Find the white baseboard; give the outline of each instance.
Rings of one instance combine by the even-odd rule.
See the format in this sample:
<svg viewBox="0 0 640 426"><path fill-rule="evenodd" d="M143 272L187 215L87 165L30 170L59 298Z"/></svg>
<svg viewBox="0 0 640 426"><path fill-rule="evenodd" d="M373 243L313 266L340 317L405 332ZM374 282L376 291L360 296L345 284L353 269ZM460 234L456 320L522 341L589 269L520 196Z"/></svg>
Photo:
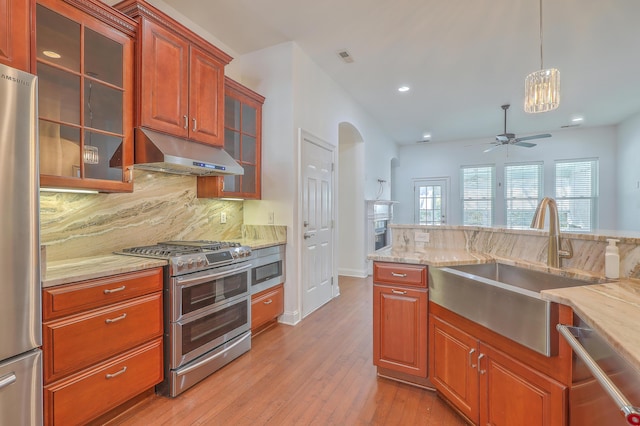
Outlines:
<svg viewBox="0 0 640 426"><path fill-rule="evenodd" d="M366 270L361 269L339 268L338 271L338 275L348 276L353 277L361 278L365 278L369 275Z"/></svg>
<svg viewBox="0 0 640 426"><path fill-rule="evenodd" d="M291 311L286 311L278 318L278 322L289 325L294 326L300 322L301 320L301 313L298 311L289 312Z"/></svg>

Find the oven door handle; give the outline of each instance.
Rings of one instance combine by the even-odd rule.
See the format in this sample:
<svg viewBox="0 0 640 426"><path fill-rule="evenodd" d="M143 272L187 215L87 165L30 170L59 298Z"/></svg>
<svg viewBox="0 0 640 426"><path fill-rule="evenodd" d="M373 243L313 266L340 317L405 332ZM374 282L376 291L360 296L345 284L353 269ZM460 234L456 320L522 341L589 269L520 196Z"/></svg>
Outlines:
<svg viewBox="0 0 640 426"><path fill-rule="evenodd" d="M201 276L196 278L184 279L178 278L178 285L183 288L188 287L219 278L233 275L239 272L245 271L251 268L252 264L251 263L244 265L228 270L222 272L209 274L205 276Z"/></svg>

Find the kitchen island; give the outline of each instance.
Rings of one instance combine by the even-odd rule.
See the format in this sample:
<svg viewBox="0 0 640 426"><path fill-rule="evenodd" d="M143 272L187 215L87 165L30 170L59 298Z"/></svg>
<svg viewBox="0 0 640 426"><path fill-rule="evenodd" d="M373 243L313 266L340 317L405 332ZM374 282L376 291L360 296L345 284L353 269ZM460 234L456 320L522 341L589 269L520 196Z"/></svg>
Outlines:
<svg viewBox="0 0 640 426"><path fill-rule="evenodd" d="M432 386L472 424L503 424L509 417L520 418L531 413L530 424L568 424L569 399L572 386L572 350L561 338L556 335L557 348L550 358L533 352L487 328L454 313L430 300L428 306L428 334L424 341L428 347L428 372L416 379L400 374L391 374L377 359L376 347L387 345L388 335L379 331L387 328L419 330L413 334L424 333L413 316L405 328L388 321L394 318L391 298L396 297L396 309L407 312L410 293L403 295L399 284L385 283L375 271L381 267L392 268L398 277L402 276L403 266L419 265L430 268L489 263L506 264L586 281L584 286L541 291L539 298L559 304L552 310L552 328L555 323L573 324L572 312L578 315L603 337L628 363L640 371L640 337L633 326L640 318L640 280L627 278L606 284L603 276L594 271L567 267L561 269L549 267L536 259L526 259L504 256L504 252L485 252L447 247L428 247L412 241L371 253L368 258L374 261L374 362L378 367L378 375L427 387ZM409 338L403 338L410 353L424 343L408 334ZM517 393L522 403L505 409L504 401ZM376 316L375 304L388 305L383 312L384 317ZM413 357L400 352L403 356L397 366L402 366ZM388 286L391 296L381 297L384 286ZM402 308L399 299L406 299ZM376 321L385 323L376 327Z"/></svg>

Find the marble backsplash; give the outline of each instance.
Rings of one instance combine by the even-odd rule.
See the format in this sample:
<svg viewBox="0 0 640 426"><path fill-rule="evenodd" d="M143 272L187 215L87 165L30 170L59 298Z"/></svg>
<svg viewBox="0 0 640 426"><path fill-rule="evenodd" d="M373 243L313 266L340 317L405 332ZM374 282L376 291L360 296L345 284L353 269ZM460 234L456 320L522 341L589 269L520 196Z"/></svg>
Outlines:
<svg viewBox="0 0 640 426"><path fill-rule="evenodd" d="M172 239L195 240L199 239L236 240L243 238L243 202L203 199L196 198L196 177L176 175L137 170L134 174L134 191L130 193L102 194L40 193L41 244L46 245L47 261L54 261L107 254L126 247L145 245ZM221 212L226 213L226 224L220 224Z"/></svg>
<svg viewBox="0 0 640 426"><path fill-rule="evenodd" d="M491 228L460 226L441 226L391 225L392 235L392 248L396 251L419 251L426 248L455 249L464 249L468 251L486 253L496 257L520 260L545 265L547 260L548 231L530 230L517 230L502 228ZM562 269L582 271L604 276L604 257L607 235L575 234L562 233L562 240L570 239L573 246L573 257L569 259L562 259ZM640 239L636 237L625 238L618 236L612 236L621 240L618 244L620 255L620 277L640 278ZM416 241L415 232L428 232L429 242Z"/></svg>

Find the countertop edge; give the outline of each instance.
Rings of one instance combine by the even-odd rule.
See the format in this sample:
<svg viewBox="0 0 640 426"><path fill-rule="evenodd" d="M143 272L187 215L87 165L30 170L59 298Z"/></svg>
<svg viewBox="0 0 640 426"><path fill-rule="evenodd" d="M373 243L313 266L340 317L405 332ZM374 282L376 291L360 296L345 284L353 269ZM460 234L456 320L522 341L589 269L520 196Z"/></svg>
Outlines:
<svg viewBox="0 0 640 426"><path fill-rule="evenodd" d="M41 277L42 289L91 279L101 278L131 272L158 267L162 267L168 264L166 260L121 255L113 254L108 255L96 256L60 261L47 262L46 271L42 271Z"/></svg>

